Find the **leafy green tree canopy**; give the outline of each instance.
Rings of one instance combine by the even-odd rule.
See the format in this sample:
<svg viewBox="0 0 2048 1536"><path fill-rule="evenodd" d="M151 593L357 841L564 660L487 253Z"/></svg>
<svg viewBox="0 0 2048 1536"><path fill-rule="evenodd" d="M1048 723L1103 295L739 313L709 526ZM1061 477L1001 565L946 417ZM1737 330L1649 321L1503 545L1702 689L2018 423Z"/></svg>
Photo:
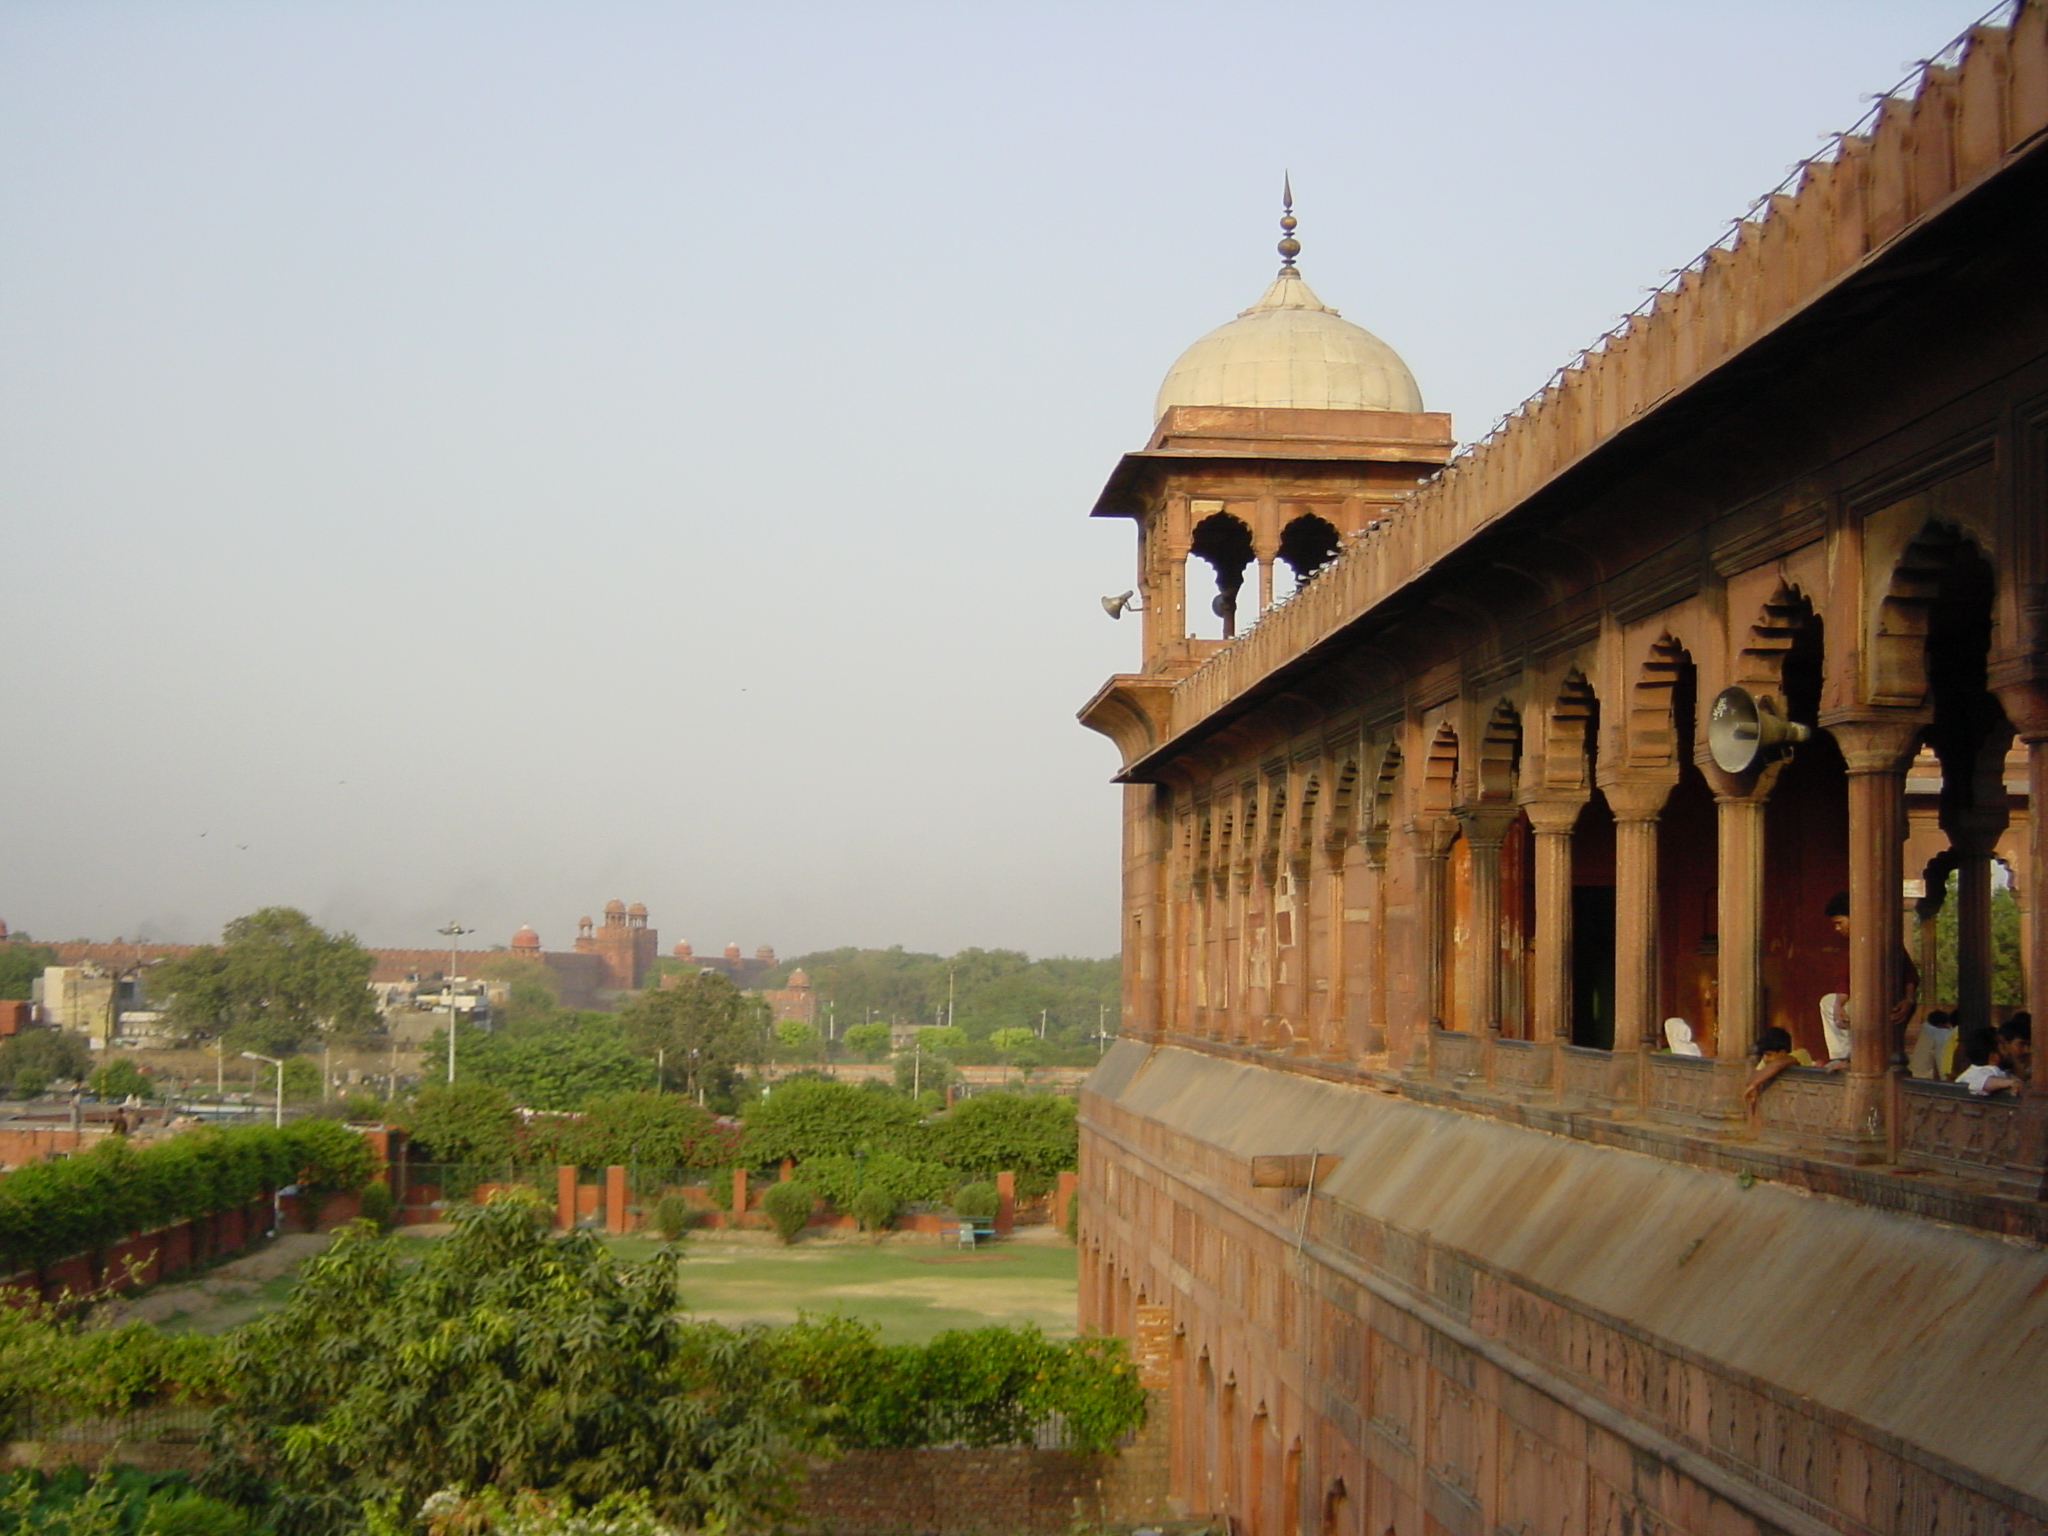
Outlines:
<svg viewBox="0 0 2048 1536"><path fill-rule="evenodd" d="M653 1078L652 1064L628 1046L614 1022L607 1027L587 1028L571 1023L547 1034L509 1036L463 1031L458 1040L458 1077L502 1087L519 1105L536 1110L572 1110L594 1095L623 1092L648 1086ZM437 1060L430 1041L426 1059Z"/></svg>
<svg viewBox="0 0 2048 1536"><path fill-rule="evenodd" d="M92 1070L87 1081L88 1091L103 1099L124 1099L132 1095L143 1100L155 1098L155 1086L151 1078L131 1059L124 1057L111 1057Z"/></svg>
<svg viewBox="0 0 2048 1536"><path fill-rule="evenodd" d="M933 1155L965 1173L986 1176L1007 1170L1020 1174L1020 1193L1033 1194L1056 1173L1077 1167L1077 1104L1066 1096L990 1093L967 1099L931 1125Z"/></svg>
<svg viewBox="0 0 2048 1536"><path fill-rule="evenodd" d="M736 1150L737 1135L684 1096L642 1090L599 1095L586 1102L578 1116L536 1121L529 1129L525 1150L533 1161L593 1168L620 1165L662 1170L730 1167Z"/></svg>
<svg viewBox="0 0 2048 1536"><path fill-rule="evenodd" d="M87 1037L74 1032L51 1029L31 1029L0 1040L0 1082L14 1090L26 1079L33 1079L39 1089L58 1079L83 1080L92 1068L92 1055Z"/></svg>
<svg viewBox="0 0 2048 1536"><path fill-rule="evenodd" d="M758 999L745 996L721 973L702 970L671 987L639 992L618 1014L628 1042L650 1060L660 1051L664 1076L694 1094L701 1088L715 1095L729 1094L741 1069L758 1065L767 1058L767 1009Z"/></svg>
<svg viewBox="0 0 2048 1536"><path fill-rule="evenodd" d="M151 990L168 995L170 1020L188 1034L206 1037L223 1036L229 1046L275 1056L289 1053L320 1029L346 1032L367 1028L375 1019L374 999L367 983L375 960L349 933L328 934L295 908L269 907L229 922L218 946L204 946L157 969Z"/></svg>
<svg viewBox="0 0 2048 1536"><path fill-rule="evenodd" d="M915 1158L922 1153L924 1136L922 1118L916 1106L899 1096L876 1094L854 1085L827 1080L796 1080L775 1085L767 1096L749 1104L746 1114L741 1156L753 1166L775 1163L786 1157L801 1161L811 1156L890 1150Z"/></svg>
<svg viewBox="0 0 2048 1536"><path fill-rule="evenodd" d="M884 1022L877 1021L850 1026L841 1037L849 1049L856 1051L870 1060L876 1060L888 1052L892 1035L891 1026Z"/></svg>
<svg viewBox="0 0 2048 1536"><path fill-rule="evenodd" d="M502 1088L481 1082L459 1081L453 1085L439 1084L423 1088L400 1116L404 1128L427 1156L444 1163L505 1163L512 1159L519 1122L514 1101Z"/></svg>
<svg viewBox="0 0 2048 1536"><path fill-rule="evenodd" d="M238 1493L269 1485L280 1529L317 1536L354 1527L367 1500L413 1509L439 1488L538 1489L589 1508L619 1490L645 1490L662 1516L689 1529L763 1529L784 1511L795 1454L815 1443L814 1411L753 1330L736 1331L684 1318L671 1254L624 1265L592 1234L547 1235L544 1209L532 1198L502 1198L458 1215L456 1232L409 1266L390 1239L356 1226L310 1265L286 1305L236 1333L230 1368L242 1391L216 1419L210 1482Z"/></svg>
<svg viewBox="0 0 2048 1536"><path fill-rule="evenodd" d="M22 1000L30 997L32 986L46 968L58 963L57 951L48 946L14 941L0 942L0 999Z"/></svg>

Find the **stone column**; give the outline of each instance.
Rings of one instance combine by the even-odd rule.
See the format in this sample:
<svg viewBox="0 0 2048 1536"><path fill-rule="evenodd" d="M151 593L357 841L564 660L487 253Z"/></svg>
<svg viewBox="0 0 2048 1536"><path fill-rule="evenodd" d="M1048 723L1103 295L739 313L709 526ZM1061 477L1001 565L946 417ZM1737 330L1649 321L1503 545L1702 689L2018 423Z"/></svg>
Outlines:
<svg viewBox="0 0 2048 1536"><path fill-rule="evenodd" d="M1569 1041L1572 1017L1572 836L1585 800L1532 801L1523 806L1534 830L1535 917L1534 948L1534 1039L1540 1043Z"/></svg>
<svg viewBox="0 0 2048 1536"><path fill-rule="evenodd" d="M2030 882L2048 878L2048 682L2020 682L1998 687L1997 696L2027 749L2029 799L2026 866ZM2001 1183L2006 1192L2030 1199L2048 1198L2048 1048L2037 1037L2030 1082L2022 1097L2019 1148ZM2036 894L2026 905L2031 920L2023 931L2028 1008L2038 1015L2047 1011L2040 1005L2048 999L2040 979L2048 975L2048 906Z"/></svg>
<svg viewBox="0 0 2048 1536"><path fill-rule="evenodd" d="M1849 990L1851 1057L1839 1135L1843 1150L1855 1157L1873 1159L1884 1154L1890 1140L1889 1103L1882 1080L1889 1069L1905 1070L1903 1026L1894 1027L1890 1015L1901 990L1902 896L1905 776L1920 723L1910 719L1868 722L1833 722L1828 727L1843 754L1848 776L1850 936Z"/></svg>
<svg viewBox="0 0 2048 1536"><path fill-rule="evenodd" d="M1429 818L1410 823L1409 832L1415 856L1415 943L1412 954L1419 968L1417 1033L1411 1043L1410 1066L1426 1067L1430 1058L1430 1031L1443 1027L1443 970L1446 951L1448 922L1446 880L1449 849L1458 829L1450 818Z"/></svg>
<svg viewBox="0 0 2048 1536"><path fill-rule="evenodd" d="M1715 1044L1722 1109L1731 1114L1739 1113L1739 1091L1764 1015L1762 979L1765 816L1768 792L1778 770L1774 766L1752 775L1730 775L1710 766L1706 771L1716 792L1718 889L1717 902L1719 1011Z"/></svg>
<svg viewBox="0 0 2048 1536"><path fill-rule="evenodd" d="M1462 807L1457 811L1471 859L1470 940L1467 954L1457 958L1466 968L1475 1034L1497 1038L1501 1028L1501 920L1500 847L1518 812L1518 807Z"/></svg>
<svg viewBox="0 0 2048 1536"><path fill-rule="evenodd" d="M1315 989L1318 1038L1321 1056L1329 1060L1345 1060L1352 1054L1347 1025L1348 995L1345 976L1347 911L1342 846L1325 845L1311 860L1308 876L1320 885L1315 904L1316 920L1312 933L1312 966L1310 986Z"/></svg>
<svg viewBox="0 0 2048 1536"><path fill-rule="evenodd" d="M1346 1032L1355 1055L1361 1056L1387 1050L1390 1042L1386 956L1388 913L1387 888L1387 829L1380 825L1361 838L1354 850L1345 850L1340 878L1342 894Z"/></svg>
<svg viewBox="0 0 2048 1536"><path fill-rule="evenodd" d="M1615 820L1616 858L1616 954L1615 1051L1653 1051L1661 1044L1657 951L1660 912L1658 852L1658 825L1662 807L1674 786L1670 782L1636 781L1612 783L1602 787Z"/></svg>

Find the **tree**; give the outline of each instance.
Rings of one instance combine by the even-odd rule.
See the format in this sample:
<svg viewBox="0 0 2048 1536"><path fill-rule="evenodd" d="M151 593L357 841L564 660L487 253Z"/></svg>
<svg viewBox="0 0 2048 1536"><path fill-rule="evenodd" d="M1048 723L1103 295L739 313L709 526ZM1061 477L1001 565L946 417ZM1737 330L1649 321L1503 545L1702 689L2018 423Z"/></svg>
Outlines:
<svg viewBox="0 0 2048 1536"><path fill-rule="evenodd" d="M525 1108L560 1111L573 1109L595 1094L624 1092L648 1085L653 1077L652 1065L629 1047L614 1024L607 1029L569 1025L550 1034L506 1037L480 1033L473 1043L466 1031L457 1039L460 1077L501 1087ZM434 1059L430 1043L428 1060Z"/></svg>
<svg viewBox="0 0 2048 1536"><path fill-rule="evenodd" d="M424 1087L400 1116L405 1129L433 1160L454 1164L509 1162L513 1154L518 1118L513 1100L502 1088L476 1081Z"/></svg>
<svg viewBox="0 0 2048 1536"><path fill-rule="evenodd" d="M794 1060L815 1059L822 1039L816 1027L800 1020L786 1019L775 1022L773 1028L779 1050L788 1058Z"/></svg>
<svg viewBox="0 0 2048 1536"><path fill-rule="evenodd" d="M682 1314L673 1255L623 1264L592 1234L547 1235L545 1210L532 1197L499 1199L457 1215L455 1232L409 1264L391 1239L356 1226L308 1266L285 1306L235 1333L229 1369L241 1392L215 1420L208 1485L252 1502L268 1487L278 1529L319 1536L355 1528L366 1502L383 1501L411 1511L439 1488L536 1489L588 1508L619 1490L645 1490L662 1516L689 1529L763 1529L784 1511L797 1456L815 1443L814 1410L762 1341L765 1333L690 1321Z"/></svg>
<svg viewBox="0 0 2048 1536"><path fill-rule="evenodd" d="M851 1084L822 1079L782 1082L766 1097L748 1106L742 1155L753 1166L823 1155L889 1150L915 1157L922 1151L923 1129L918 1108L903 1098L873 1094Z"/></svg>
<svg viewBox="0 0 2048 1536"><path fill-rule="evenodd" d="M703 1089L712 1097L729 1098L735 1088L740 1070L765 1061L767 1041L766 1006L744 995L723 974L702 970L673 987L640 992L619 1014L627 1041L649 1058L661 1051L665 1072L672 1081L680 1079L692 1095Z"/></svg>
<svg viewBox="0 0 2048 1536"><path fill-rule="evenodd" d="M849 1027L842 1037L847 1046L871 1061L878 1060L888 1052L892 1037L891 1025L881 1022L869 1022Z"/></svg>
<svg viewBox="0 0 2048 1536"><path fill-rule="evenodd" d="M0 1081L11 1090L20 1090L32 1076L37 1092L58 1079L83 1080L92 1068L92 1057L89 1042L83 1034L53 1029L31 1029L0 1040Z"/></svg>
<svg viewBox="0 0 2048 1536"><path fill-rule="evenodd" d="M375 960L349 933L328 934L295 908L269 907L229 922L224 929L220 946L204 946L159 968L151 988L170 995L169 1016L174 1024L192 1036L223 1037L229 1047L287 1056L317 1030L348 1031L367 1028L375 1019L374 999L367 983Z"/></svg>
<svg viewBox="0 0 2048 1536"><path fill-rule="evenodd" d="M151 1100L155 1095L154 1085L150 1077L128 1057L112 1057L92 1070L87 1081L88 1090L99 1098L113 1100L134 1097Z"/></svg>
<svg viewBox="0 0 2048 1536"><path fill-rule="evenodd" d="M578 1117L537 1121L529 1129L526 1147L531 1160L593 1168L617 1165L638 1167L665 1174L677 1169L730 1168L739 1137L685 1096L644 1090L602 1094L585 1102Z"/></svg>
<svg viewBox="0 0 2048 1536"><path fill-rule="evenodd" d="M57 952L48 946L11 941L0 943L0 999L24 1000L30 997L33 984L47 967L58 964Z"/></svg>
<svg viewBox="0 0 2048 1536"><path fill-rule="evenodd" d="M1029 1198L1049 1187L1058 1173L1078 1166L1077 1106L1073 1100L1050 1094L988 1093L966 1100L933 1124L930 1131L934 1156L964 1173L985 1177L1007 1170L1018 1174L1019 1194Z"/></svg>
<svg viewBox="0 0 2048 1536"><path fill-rule="evenodd" d="M988 1038L990 1046L1005 1056L1036 1046L1038 1042L1035 1032L1027 1028L1009 1027L993 1031Z"/></svg>
<svg viewBox="0 0 2048 1536"><path fill-rule="evenodd" d="M968 1045L969 1039L965 1030L954 1026L929 1026L918 1030L916 1037L917 1048L929 1055L953 1055Z"/></svg>

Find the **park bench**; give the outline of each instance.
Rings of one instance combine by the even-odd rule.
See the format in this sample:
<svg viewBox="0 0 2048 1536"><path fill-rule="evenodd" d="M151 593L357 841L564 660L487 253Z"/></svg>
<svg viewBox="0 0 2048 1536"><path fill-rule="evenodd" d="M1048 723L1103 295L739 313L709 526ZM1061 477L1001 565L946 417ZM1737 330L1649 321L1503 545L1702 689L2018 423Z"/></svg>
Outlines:
<svg viewBox="0 0 2048 1536"><path fill-rule="evenodd" d="M973 1248L983 1241L992 1241L995 1235L994 1219L976 1218L960 1220L940 1227L940 1240L942 1244L952 1241L962 1248Z"/></svg>

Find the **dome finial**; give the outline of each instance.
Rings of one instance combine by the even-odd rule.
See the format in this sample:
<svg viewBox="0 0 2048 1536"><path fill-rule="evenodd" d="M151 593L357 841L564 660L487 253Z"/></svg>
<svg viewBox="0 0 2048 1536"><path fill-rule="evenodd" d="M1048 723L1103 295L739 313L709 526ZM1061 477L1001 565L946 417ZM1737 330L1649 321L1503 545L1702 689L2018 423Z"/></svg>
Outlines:
<svg viewBox="0 0 2048 1536"><path fill-rule="evenodd" d="M1291 173L1283 171L1283 214L1279 224L1284 234L1277 247L1282 259L1280 276L1295 275L1295 263L1302 247L1294 235L1297 223L1292 211Z"/></svg>

